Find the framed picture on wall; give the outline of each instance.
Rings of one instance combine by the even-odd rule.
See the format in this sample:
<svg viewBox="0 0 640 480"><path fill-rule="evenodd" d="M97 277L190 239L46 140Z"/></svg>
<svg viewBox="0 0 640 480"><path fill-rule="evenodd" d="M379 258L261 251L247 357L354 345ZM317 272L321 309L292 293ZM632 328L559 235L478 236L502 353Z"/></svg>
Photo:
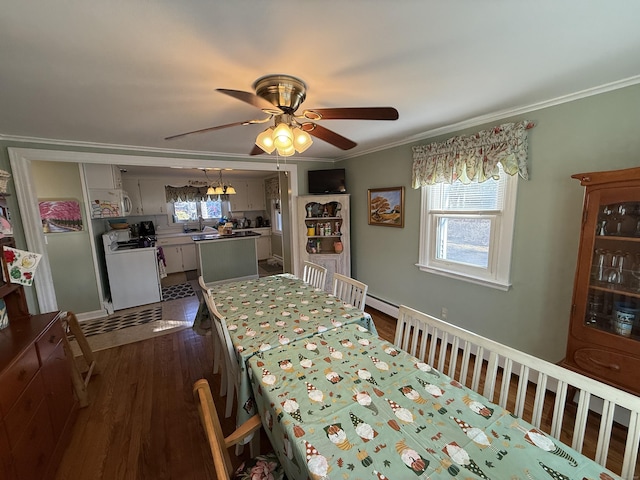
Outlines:
<svg viewBox="0 0 640 480"><path fill-rule="evenodd" d="M368 189L368 225L374 225L396 227L403 228L404 224L404 187L390 187L390 188Z"/></svg>
<svg viewBox="0 0 640 480"><path fill-rule="evenodd" d="M54 233L77 232L83 230L82 214L79 201L74 199L56 199L52 200L39 200L39 211L44 233Z"/></svg>

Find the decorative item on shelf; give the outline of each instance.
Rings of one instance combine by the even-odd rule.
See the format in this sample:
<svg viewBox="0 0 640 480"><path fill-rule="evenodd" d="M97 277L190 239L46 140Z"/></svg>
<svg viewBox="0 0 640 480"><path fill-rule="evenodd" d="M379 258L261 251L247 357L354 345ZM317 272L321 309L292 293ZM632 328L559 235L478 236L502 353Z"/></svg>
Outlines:
<svg viewBox="0 0 640 480"><path fill-rule="evenodd" d="M307 214L307 218L311 218L312 217L312 213L313 207L311 204L308 204L306 207Z"/></svg>
<svg viewBox="0 0 640 480"><path fill-rule="evenodd" d="M2 238L6 236L13 236L13 233L12 226L8 219L1 215L0 216L0 238Z"/></svg>
<svg viewBox="0 0 640 480"><path fill-rule="evenodd" d="M307 236L311 237L314 236L315 236L315 225L313 224L309 224L307 227Z"/></svg>
<svg viewBox="0 0 640 480"><path fill-rule="evenodd" d="M8 181L11 176L11 174L3 170L0 170L0 194L8 193L7 192Z"/></svg>
<svg viewBox="0 0 640 480"><path fill-rule="evenodd" d="M343 245L341 241L339 240L337 241L335 241L333 245L334 245L334 249L335 253L339 254L343 252Z"/></svg>
<svg viewBox="0 0 640 480"><path fill-rule="evenodd" d="M613 316L614 330L616 334L627 337L631 337L632 330L638 314L640 310L630 303L620 302L616 302Z"/></svg>

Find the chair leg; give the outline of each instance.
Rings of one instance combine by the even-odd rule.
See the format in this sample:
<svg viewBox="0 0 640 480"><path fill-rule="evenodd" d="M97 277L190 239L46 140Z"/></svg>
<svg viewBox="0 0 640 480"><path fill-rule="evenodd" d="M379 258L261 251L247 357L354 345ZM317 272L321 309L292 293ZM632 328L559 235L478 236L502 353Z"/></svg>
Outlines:
<svg viewBox="0 0 640 480"><path fill-rule="evenodd" d="M235 380L226 372L227 379L227 383L226 388L227 394L226 399L226 403L225 418L229 418L232 412L233 404L235 397Z"/></svg>
<svg viewBox="0 0 640 480"><path fill-rule="evenodd" d="M71 361L71 366L72 382L81 407L85 407L89 405L87 386L92 375L99 373L94 355L79 325L77 318L73 312L66 312L62 320L63 327L65 334L63 338L63 346L67 355ZM69 331L74 335L88 368L87 372L81 373L76 362L67 336Z"/></svg>

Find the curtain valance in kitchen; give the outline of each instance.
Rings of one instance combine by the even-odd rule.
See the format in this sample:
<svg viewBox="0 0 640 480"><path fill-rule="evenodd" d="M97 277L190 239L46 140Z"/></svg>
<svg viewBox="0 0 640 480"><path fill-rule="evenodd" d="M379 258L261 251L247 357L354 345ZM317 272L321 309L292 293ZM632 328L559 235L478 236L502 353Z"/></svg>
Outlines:
<svg viewBox="0 0 640 480"><path fill-rule="evenodd" d="M166 202L187 201L201 201L206 200L207 196L206 191L207 193L208 185L203 186L183 186L179 187L169 186L165 186Z"/></svg>
<svg viewBox="0 0 640 480"><path fill-rule="evenodd" d="M279 184L279 180L276 176L265 180L265 189L266 197L269 201L273 199L278 200L280 199Z"/></svg>
<svg viewBox="0 0 640 480"><path fill-rule="evenodd" d="M439 183L451 183L459 181L465 184L473 182L479 183L498 176L498 164L500 163L507 174L512 175L519 174L523 179L528 179L527 155L528 146L527 131L535 125L527 120L516 123L502 124L469 136L456 136L444 141L413 147L412 188L418 188Z"/></svg>

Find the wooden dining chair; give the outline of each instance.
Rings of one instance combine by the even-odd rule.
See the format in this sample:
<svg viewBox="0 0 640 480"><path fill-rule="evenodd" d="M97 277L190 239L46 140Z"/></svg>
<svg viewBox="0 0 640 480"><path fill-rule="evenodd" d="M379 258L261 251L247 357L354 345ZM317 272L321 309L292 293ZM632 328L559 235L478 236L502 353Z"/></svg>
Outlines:
<svg viewBox="0 0 640 480"><path fill-rule="evenodd" d="M344 302L352 305L364 311L368 287L369 286L352 278L338 273L333 273L333 294L338 298Z"/></svg>
<svg viewBox="0 0 640 480"><path fill-rule="evenodd" d="M226 378L226 372L223 363L223 345L222 345L215 329L213 315L206 299L211 299L212 304L213 302L211 295L211 289L206 284L202 275L200 275L198 281L202 291L204 303L208 310L210 319L212 332L211 333L213 352L213 374L221 373L223 380L221 384L220 396L226 396L226 387L227 383Z"/></svg>
<svg viewBox="0 0 640 480"><path fill-rule="evenodd" d="M326 280L327 270L326 268L317 264L307 261L303 261L303 273L302 280L306 283L311 285L319 289L324 289Z"/></svg>
<svg viewBox="0 0 640 480"><path fill-rule="evenodd" d="M228 449L232 446L240 444L245 438L252 434L258 435L261 425L260 417L256 414L240 426L236 430L226 437L224 436L208 382L205 378L195 381L193 388L194 397L197 404L201 421L212 455L217 480L229 480L235 472ZM284 478L283 470L275 455L271 453L244 462L238 470L245 470L250 471L251 467L259 460L266 460L260 466L276 465L270 473L275 480ZM237 470L234 479L238 476ZM240 478L251 478L243 476Z"/></svg>

